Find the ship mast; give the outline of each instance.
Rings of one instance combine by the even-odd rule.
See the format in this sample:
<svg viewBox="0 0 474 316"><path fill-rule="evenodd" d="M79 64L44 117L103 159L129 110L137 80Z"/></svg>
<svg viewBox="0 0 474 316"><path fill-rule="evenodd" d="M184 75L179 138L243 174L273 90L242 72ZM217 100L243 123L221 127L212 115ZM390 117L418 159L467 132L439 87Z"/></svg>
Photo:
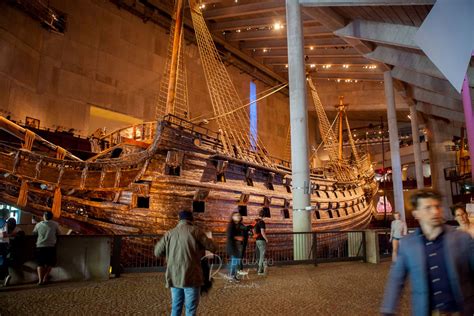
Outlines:
<svg viewBox="0 0 474 316"><path fill-rule="evenodd" d="M166 102L166 114L172 113L173 106L175 101L177 80L178 66L178 59L180 50L182 29L183 23L182 24L183 14L183 0L177 0L174 21L175 19L175 24L173 38L173 45L172 50L170 71L169 78L168 90Z"/></svg>
<svg viewBox="0 0 474 316"><path fill-rule="evenodd" d="M348 104L344 104L343 102L344 98L343 96L339 96L339 104L335 106L338 111L339 111L338 115L339 119L339 135L338 152L338 156L339 160L343 160L343 124L344 112Z"/></svg>

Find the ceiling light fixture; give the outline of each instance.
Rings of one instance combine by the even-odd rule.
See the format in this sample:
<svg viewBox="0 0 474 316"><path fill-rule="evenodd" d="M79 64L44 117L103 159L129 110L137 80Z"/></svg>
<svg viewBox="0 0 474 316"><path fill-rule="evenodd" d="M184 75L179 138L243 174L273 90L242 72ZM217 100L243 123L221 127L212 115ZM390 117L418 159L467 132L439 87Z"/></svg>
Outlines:
<svg viewBox="0 0 474 316"><path fill-rule="evenodd" d="M279 22L275 22L277 23L274 23L273 27L276 31L277 30L283 29L283 25Z"/></svg>
<svg viewBox="0 0 474 316"><path fill-rule="evenodd" d="M314 50L314 46L310 46L310 48L309 46L310 50Z"/></svg>

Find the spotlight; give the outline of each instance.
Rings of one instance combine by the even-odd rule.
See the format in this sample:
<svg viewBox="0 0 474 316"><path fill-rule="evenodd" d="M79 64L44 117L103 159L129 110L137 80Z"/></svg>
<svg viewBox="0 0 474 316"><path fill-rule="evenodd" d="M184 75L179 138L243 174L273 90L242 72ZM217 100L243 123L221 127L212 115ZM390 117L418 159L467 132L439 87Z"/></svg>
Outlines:
<svg viewBox="0 0 474 316"><path fill-rule="evenodd" d="M277 30L283 29L283 25L279 22L275 22L277 23L274 23L273 27L276 31Z"/></svg>

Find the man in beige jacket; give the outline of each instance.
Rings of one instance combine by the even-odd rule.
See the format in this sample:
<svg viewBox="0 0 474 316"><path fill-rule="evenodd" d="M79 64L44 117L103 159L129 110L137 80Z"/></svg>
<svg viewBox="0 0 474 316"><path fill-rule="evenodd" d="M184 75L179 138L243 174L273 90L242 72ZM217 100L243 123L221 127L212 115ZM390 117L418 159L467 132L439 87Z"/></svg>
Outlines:
<svg viewBox="0 0 474 316"><path fill-rule="evenodd" d="M166 286L171 288L172 306L171 316L178 316L182 314L184 304L186 311L186 315L196 315L199 300L200 288L204 283L204 278L201 264L201 260L207 250L215 253L216 247L212 241L205 234L205 233L194 225L192 213L188 211L180 211L179 216L180 221L177 226L173 229L167 232L155 247L155 256L161 256L166 255L167 260L166 279Z"/></svg>

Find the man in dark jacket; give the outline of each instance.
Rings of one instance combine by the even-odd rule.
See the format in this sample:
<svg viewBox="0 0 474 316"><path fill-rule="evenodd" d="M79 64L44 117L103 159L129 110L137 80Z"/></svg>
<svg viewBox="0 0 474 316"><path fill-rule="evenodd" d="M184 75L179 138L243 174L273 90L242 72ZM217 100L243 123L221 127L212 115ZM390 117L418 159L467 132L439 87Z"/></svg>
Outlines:
<svg viewBox="0 0 474 316"><path fill-rule="evenodd" d="M167 259L166 280L166 286L171 288L172 304L172 316L176 316L181 315L184 304L186 311L186 315L196 315L199 300L200 288L204 283L203 271L201 265L201 260L207 250L214 252L217 250L214 244L205 234L202 230L194 226L192 213L188 211L180 211L179 216L180 221L177 226L173 229L167 232L155 247L155 256L161 256L166 255Z"/></svg>
<svg viewBox="0 0 474 316"><path fill-rule="evenodd" d="M385 315L395 314L401 291L405 283L406 278L410 277L413 316L440 315L474 315L474 242L467 233L455 230L443 224L441 197L437 192L430 190L421 190L412 195L411 202L414 209L413 215L419 221L420 227L417 231L400 240L399 253L391 269L381 312Z"/></svg>

